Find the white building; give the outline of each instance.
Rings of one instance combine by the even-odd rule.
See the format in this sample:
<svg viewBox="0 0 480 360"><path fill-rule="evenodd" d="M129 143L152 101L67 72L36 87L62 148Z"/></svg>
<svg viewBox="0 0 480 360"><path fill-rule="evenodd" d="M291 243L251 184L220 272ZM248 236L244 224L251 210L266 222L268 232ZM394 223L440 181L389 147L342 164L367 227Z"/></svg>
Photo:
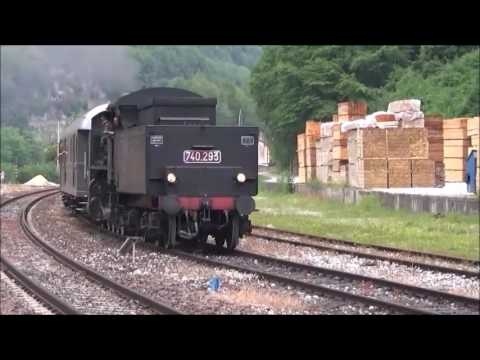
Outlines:
<svg viewBox="0 0 480 360"><path fill-rule="evenodd" d="M270 153L269 148L266 142L264 134L261 132L259 133L258 154L258 164L261 166L269 166L270 162Z"/></svg>

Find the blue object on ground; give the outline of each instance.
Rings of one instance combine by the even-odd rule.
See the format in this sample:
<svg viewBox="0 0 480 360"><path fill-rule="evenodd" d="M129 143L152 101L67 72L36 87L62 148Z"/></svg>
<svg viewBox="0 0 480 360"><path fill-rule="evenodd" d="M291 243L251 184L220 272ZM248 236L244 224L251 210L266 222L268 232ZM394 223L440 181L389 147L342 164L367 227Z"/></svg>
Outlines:
<svg viewBox="0 0 480 360"><path fill-rule="evenodd" d="M210 279L208 283L208 289L212 291L217 291L219 289L220 285L220 279L218 277L214 277Z"/></svg>
<svg viewBox="0 0 480 360"><path fill-rule="evenodd" d="M477 152L476 150L472 150L467 159L466 164L467 172L466 170L466 175L467 191L471 193L472 193L476 192L476 175L477 177L476 170L477 166L476 164L478 160L477 157Z"/></svg>

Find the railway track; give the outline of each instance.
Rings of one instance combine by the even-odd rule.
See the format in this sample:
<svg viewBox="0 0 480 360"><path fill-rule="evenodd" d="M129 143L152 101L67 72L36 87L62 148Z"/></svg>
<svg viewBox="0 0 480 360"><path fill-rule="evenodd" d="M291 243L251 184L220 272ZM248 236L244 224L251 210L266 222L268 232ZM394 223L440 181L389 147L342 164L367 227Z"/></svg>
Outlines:
<svg viewBox="0 0 480 360"><path fill-rule="evenodd" d="M451 273L471 277L479 277L480 264L479 261L447 256L438 254L427 253L400 249L375 245L366 245L360 244L350 241L334 239L282 230L272 229L264 227L254 226L252 234L255 238L302 247L317 249L323 251L329 251L341 254L346 254L364 258L391 262L403 265L412 266L427 270L435 271L445 273ZM439 261L447 262L456 265L456 267L442 264L434 263Z"/></svg>
<svg viewBox="0 0 480 360"><path fill-rule="evenodd" d="M43 190L14 197L2 203L0 207L4 207L26 197L48 192L47 194L43 194L27 204L18 219L18 226L23 232L26 237L23 241L9 241L2 238L2 253L1 260L2 266L19 283L44 304L56 313L63 314L91 313L106 314L130 314L134 313L175 314L181 313L168 305L141 294L103 276L99 273L85 266L66 256L42 240L29 225L29 212L36 203L49 196L55 195L58 191ZM61 299L55 292L64 294L71 289L72 295L68 304ZM52 289L52 283L62 284L63 289L57 288ZM5 258L5 252L10 252L10 258ZM41 278L48 278L43 284L39 279ZM42 249L42 255L39 255L38 248ZM23 254L23 259L18 255L23 252L28 252ZM32 280L32 275L37 278ZM17 262L11 259L16 258Z"/></svg>
<svg viewBox="0 0 480 360"><path fill-rule="evenodd" d="M210 259L208 256L197 255L186 251L178 250L168 250L160 249L153 244L145 243L139 245L153 251L157 251L177 257L212 266L216 266L236 270L241 272L255 274L266 280L274 281L298 288L307 290L329 296L338 299L342 302L353 302L368 306L378 307L399 314L426 314L430 315L436 313L427 310L419 309L406 306L399 304L368 297L342 290L311 283L306 281L299 280L293 277L283 275L279 275L272 272L266 271L256 268L234 264L227 260ZM113 232L106 228L97 226L88 218L81 216L82 221L104 233L108 234L122 240L127 237ZM212 253L216 250L214 246L209 247ZM280 262L283 260L277 259L272 260ZM230 256L229 260L233 259ZM236 251L237 255L240 253Z"/></svg>
<svg viewBox="0 0 480 360"><path fill-rule="evenodd" d="M56 314L78 314L78 311L66 303L59 297L42 287L40 283L30 278L22 271L11 263L5 256L0 253L0 262L2 270L5 274L29 296L31 296L47 309ZM53 191L53 189L45 189L37 191L25 193L11 197L1 203L0 204L1 209L9 204L29 196L37 195L47 192Z"/></svg>
<svg viewBox="0 0 480 360"><path fill-rule="evenodd" d="M405 314L478 314L480 303L478 299L444 292L388 280L320 267L298 263L244 251L236 250L233 255L215 254L216 249L212 246L208 256L195 254L180 250L160 251L211 266L219 266L243 272L256 274L265 279L291 285L295 287L369 305L377 306L395 312ZM106 229L101 229L102 231L123 239L125 238ZM143 244L151 249L156 249L153 245ZM371 292L370 296L363 295Z"/></svg>
<svg viewBox="0 0 480 360"><path fill-rule="evenodd" d="M430 308L425 310L436 312L441 312L442 307L437 304L441 302L454 302L462 305L464 310L479 312L480 303L480 299L454 294L448 293L432 289L420 287L389 280L342 271L334 270L328 268L308 265L284 260L250 252L237 250L236 255L275 264L292 268L296 268L322 276L341 278L352 281L352 287L355 282L375 284L374 283L397 292L396 296L400 296L399 291L405 292L406 296L417 297L421 299L427 299L431 300ZM447 304L447 308L443 307L446 314L451 312L451 304ZM404 299L406 304L409 299Z"/></svg>
<svg viewBox="0 0 480 360"><path fill-rule="evenodd" d="M6 259L4 256L0 256L2 270L6 275L11 280L17 285L29 296L38 301L41 305L52 313L59 314L70 315L79 314L78 311L66 303L60 298L47 290L38 282L30 278Z"/></svg>
<svg viewBox="0 0 480 360"><path fill-rule="evenodd" d="M378 306L402 313L411 314L478 314L480 303L478 299L471 298L386 280L297 263L248 252L238 250L232 255L227 256L223 255L197 255L177 250L170 253L213 266L222 266L245 272L256 273L267 279L346 299L357 301L365 304Z"/></svg>
<svg viewBox="0 0 480 360"><path fill-rule="evenodd" d="M479 300L467 297L377 278L297 263L244 251L237 251L232 255L227 256L223 253L210 252L208 256L195 254L180 250L162 251L162 252L211 266L216 266L248 273L256 274L264 279L293 286L298 289L304 289L315 293L329 296L344 301L385 309L392 313L409 314L478 314ZM101 232L106 232L119 238L125 238L103 228ZM145 244L148 248L153 249L153 245Z"/></svg>

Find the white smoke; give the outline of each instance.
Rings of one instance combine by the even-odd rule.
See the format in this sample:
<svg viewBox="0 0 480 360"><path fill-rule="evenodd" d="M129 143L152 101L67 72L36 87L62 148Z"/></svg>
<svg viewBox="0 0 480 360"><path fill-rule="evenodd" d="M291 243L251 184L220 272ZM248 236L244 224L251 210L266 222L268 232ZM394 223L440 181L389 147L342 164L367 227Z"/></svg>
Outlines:
<svg viewBox="0 0 480 360"><path fill-rule="evenodd" d="M30 120L34 117L39 117L46 113L60 113L69 117L71 112L84 111L107 100L113 100L121 94L138 89L136 78L139 69L136 61L129 56L127 46L1 46L1 89L2 125L5 121L10 124L18 123L21 118Z"/></svg>

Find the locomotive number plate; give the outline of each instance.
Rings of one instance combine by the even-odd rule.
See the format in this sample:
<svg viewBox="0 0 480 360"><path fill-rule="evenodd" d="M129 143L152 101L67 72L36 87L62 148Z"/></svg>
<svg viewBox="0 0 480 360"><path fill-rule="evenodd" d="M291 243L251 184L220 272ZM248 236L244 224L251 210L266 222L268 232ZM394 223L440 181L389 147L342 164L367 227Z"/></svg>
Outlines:
<svg viewBox="0 0 480 360"><path fill-rule="evenodd" d="M184 150L183 155L183 159L184 163L214 163L216 164L221 163L221 150Z"/></svg>

